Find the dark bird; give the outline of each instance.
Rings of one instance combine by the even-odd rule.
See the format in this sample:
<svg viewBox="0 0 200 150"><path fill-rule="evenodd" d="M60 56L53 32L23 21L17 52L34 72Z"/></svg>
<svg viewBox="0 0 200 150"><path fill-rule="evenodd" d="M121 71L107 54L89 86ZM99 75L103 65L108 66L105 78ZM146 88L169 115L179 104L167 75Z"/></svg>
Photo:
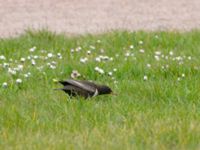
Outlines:
<svg viewBox="0 0 200 150"><path fill-rule="evenodd" d="M82 81L70 79L69 80L63 81L57 81L60 83L65 87L58 89L55 90L62 90L70 96L81 96L85 98L94 97L98 95L109 94L113 93L112 92L111 88L105 85L99 85L89 81Z"/></svg>

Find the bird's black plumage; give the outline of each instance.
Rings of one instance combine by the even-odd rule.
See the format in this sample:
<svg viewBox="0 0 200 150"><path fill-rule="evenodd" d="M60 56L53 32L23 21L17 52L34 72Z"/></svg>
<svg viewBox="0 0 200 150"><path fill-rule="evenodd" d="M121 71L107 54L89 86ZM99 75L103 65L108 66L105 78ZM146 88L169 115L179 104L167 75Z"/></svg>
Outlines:
<svg viewBox="0 0 200 150"><path fill-rule="evenodd" d="M107 87L109 86L103 85L99 85L89 81L84 81L69 79L70 80L63 81L59 81L59 83L61 83L64 87L59 89L59 90L63 90L66 93L71 96L81 96L85 98L87 98L99 95L106 94L111 94L112 92L111 88Z"/></svg>

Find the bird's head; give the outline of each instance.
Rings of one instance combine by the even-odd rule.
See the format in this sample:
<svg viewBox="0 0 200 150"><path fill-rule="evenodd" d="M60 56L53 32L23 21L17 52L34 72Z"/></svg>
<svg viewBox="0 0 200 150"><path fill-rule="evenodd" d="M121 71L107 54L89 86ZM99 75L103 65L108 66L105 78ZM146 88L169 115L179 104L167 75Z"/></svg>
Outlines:
<svg viewBox="0 0 200 150"><path fill-rule="evenodd" d="M109 94L113 93L113 92L110 87L103 85L99 87L98 88L99 95L104 94Z"/></svg>

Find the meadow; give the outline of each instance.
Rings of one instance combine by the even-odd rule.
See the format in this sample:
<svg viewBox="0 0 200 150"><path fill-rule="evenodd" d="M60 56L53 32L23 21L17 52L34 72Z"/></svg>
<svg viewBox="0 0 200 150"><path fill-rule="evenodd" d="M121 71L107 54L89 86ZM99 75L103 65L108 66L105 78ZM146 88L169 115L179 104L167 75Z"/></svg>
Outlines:
<svg viewBox="0 0 200 150"><path fill-rule="evenodd" d="M168 149L200 149L200 46L200 31L196 30L187 32L145 32L141 31L135 32L117 31L96 35L69 36L62 34L57 34L44 30L39 31L28 31L20 37L0 39L0 149L89 149L93 150L104 149L110 150L113 149L157 149L161 150ZM75 78L82 80L89 80L99 83L109 85L118 96L107 95L100 96L85 100L80 97L70 99L64 92L58 91L52 89L62 87L55 81L68 79Z"/></svg>

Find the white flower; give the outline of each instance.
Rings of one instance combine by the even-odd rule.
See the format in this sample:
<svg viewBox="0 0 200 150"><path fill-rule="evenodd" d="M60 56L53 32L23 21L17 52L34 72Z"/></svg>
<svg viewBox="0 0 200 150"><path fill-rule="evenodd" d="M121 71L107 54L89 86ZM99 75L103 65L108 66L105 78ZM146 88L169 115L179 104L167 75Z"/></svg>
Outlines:
<svg viewBox="0 0 200 150"><path fill-rule="evenodd" d="M52 65L50 65L51 70L52 69L56 69L56 66Z"/></svg>
<svg viewBox="0 0 200 150"><path fill-rule="evenodd" d="M94 46L90 45L89 47L94 50L96 48Z"/></svg>
<svg viewBox="0 0 200 150"><path fill-rule="evenodd" d="M185 76L184 72L181 76L184 78Z"/></svg>
<svg viewBox="0 0 200 150"><path fill-rule="evenodd" d="M32 65L36 65L36 63L34 59L32 59L31 62Z"/></svg>
<svg viewBox="0 0 200 150"><path fill-rule="evenodd" d="M87 54L90 55L91 53L90 49L89 51L88 49Z"/></svg>
<svg viewBox="0 0 200 150"><path fill-rule="evenodd" d="M168 53L172 56L174 54L173 51L171 51Z"/></svg>
<svg viewBox="0 0 200 150"><path fill-rule="evenodd" d="M144 49L140 49L139 51L140 53L144 53L146 51Z"/></svg>
<svg viewBox="0 0 200 150"><path fill-rule="evenodd" d="M34 47L30 48L29 50L30 52L34 52L36 49L35 45Z"/></svg>
<svg viewBox="0 0 200 150"><path fill-rule="evenodd" d="M8 69L8 73L13 74L11 75L16 75L17 71L16 73L16 70L9 68Z"/></svg>
<svg viewBox="0 0 200 150"><path fill-rule="evenodd" d="M180 81L182 79L179 77L178 76L177 81Z"/></svg>
<svg viewBox="0 0 200 150"><path fill-rule="evenodd" d="M127 51L125 54L126 57L129 57L130 55L129 51L128 53Z"/></svg>
<svg viewBox="0 0 200 150"><path fill-rule="evenodd" d="M82 48L80 46L76 48L76 51L79 52Z"/></svg>
<svg viewBox="0 0 200 150"><path fill-rule="evenodd" d="M52 53L48 53L47 56L48 58L52 58L53 56L53 54Z"/></svg>
<svg viewBox="0 0 200 150"><path fill-rule="evenodd" d="M100 53L104 53L104 49L100 49Z"/></svg>
<svg viewBox="0 0 200 150"><path fill-rule="evenodd" d="M175 59L179 61L183 60L184 59L180 56L177 56Z"/></svg>
<svg viewBox="0 0 200 150"><path fill-rule="evenodd" d="M119 57L119 54L115 54L115 57Z"/></svg>
<svg viewBox="0 0 200 150"><path fill-rule="evenodd" d="M16 81L17 84L21 84L22 83L22 79L19 79L19 77Z"/></svg>
<svg viewBox="0 0 200 150"><path fill-rule="evenodd" d="M8 86L8 85L5 81L2 85L3 88L7 88Z"/></svg>
<svg viewBox="0 0 200 150"><path fill-rule="evenodd" d="M143 41L139 40L141 41L137 42L141 45L143 44Z"/></svg>
<svg viewBox="0 0 200 150"><path fill-rule="evenodd" d="M135 47L132 45L130 45L129 48L132 49Z"/></svg>
<svg viewBox="0 0 200 150"><path fill-rule="evenodd" d="M24 77L27 78L30 76L28 74L24 74Z"/></svg>
<svg viewBox="0 0 200 150"><path fill-rule="evenodd" d="M98 71L99 69L99 67L95 67L95 71Z"/></svg>
<svg viewBox="0 0 200 150"><path fill-rule="evenodd" d="M70 53L74 53L74 49L69 50L72 52Z"/></svg>
<svg viewBox="0 0 200 150"><path fill-rule="evenodd" d="M107 61L108 60L112 61L114 59L111 57L109 58L108 56L104 56L100 55L100 56L95 58L95 61L100 62L101 62L101 60Z"/></svg>
<svg viewBox="0 0 200 150"><path fill-rule="evenodd" d="M158 39L160 37L157 35L155 35L155 38Z"/></svg>
<svg viewBox="0 0 200 150"><path fill-rule="evenodd" d="M112 72L108 72L108 75L111 76L114 74Z"/></svg>
<svg viewBox="0 0 200 150"><path fill-rule="evenodd" d="M20 60L21 62L25 62L26 59L25 58L21 58Z"/></svg>
<svg viewBox="0 0 200 150"><path fill-rule="evenodd" d="M40 57L36 55L32 58L37 59Z"/></svg>
<svg viewBox="0 0 200 150"><path fill-rule="evenodd" d="M3 68L9 67L10 66L9 63L3 63Z"/></svg>
<svg viewBox="0 0 200 150"><path fill-rule="evenodd" d="M105 73L104 70L98 67L95 67L95 71L99 72L100 74L104 74Z"/></svg>
<svg viewBox="0 0 200 150"><path fill-rule="evenodd" d="M71 78L73 78L73 79L78 77L82 75L76 70L73 70L71 74Z"/></svg>
<svg viewBox="0 0 200 150"><path fill-rule="evenodd" d="M147 64L147 67L150 68L151 66L151 64Z"/></svg>
<svg viewBox="0 0 200 150"><path fill-rule="evenodd" d="M158 62L160 59L160 57L156 55L154 57Z"/></svg>
<svg viewBox="0 0 200 150"><path fill-rule="evenodd" d="M145 81L148 80L148 78L145 74L143 78Z"/></svg>
<svg viewBox="0 0 200 150"><path fill-rule="evenodd" d="M15 67L14 70L18 71L22 71L23 69L23 65L18 65L16 69Z"/></svg>
<svg viewBox="0 0 200 150"><path fill-rule="evenodd" d="M62 59L62 57L61 53L57 53L58 58L61 59Z"/></svg>
<svg viewBox="0 0 200 150"><path fill-rule="evenodd" d="M118 69L114 68L113 71L116 72L117 70Z"/></svg>
<svg viewBox="0 0 200 150"><path fill-rule="evenodd" d="M62 56L61 53L57 53L57 56L60 57Z"/></svg>
<svg viewBox="0 0 200 150"><path fill-rule="evenodd" d="M96 57L95 60L95 61L100 62L101 62L101 58L100 57Z"/></svg>
<svg viewBox="0 0 200 150"><path fill-rule="evenodd" d="M21 71L23 69L23 65L18 65L18 67Z"/></svg>
<svg viewBox="0 0 200 150"><path fill-rule="evenodd" d="M28 56L27 59L30 60L31 58L31 56Z"/></svg>
<svg viewBox="0 0 200 150"><path fill-rule="evenodd" d="M104 74L104 70L100 68L98 72L101 74Z"/></svg>
<svg viewBox="0 0 200 150"><path fill-rule="evenodd" d="M89 60L88 59L87 57L83 58L80 58L80 62L85 63Z"/></svg>
<svg viewBox="0 0 200 150"><path fill-rule="evenodd" d="M107 56L101 56L99 57L103 60L109 60L109 57Z"/></svg>
<svg viewBox="0 0 200 150"><path fill-rule="evenodd" d="M101 40L97 40L97 43L101 43Z"/></svg>
<svg viewBox="0 0 200 150"><path fill-rule="evenodd" d="M161 52L159 51L155 51L155 55L161 55Z"/></svg>
<svg viewBox="0 0 200 150"><path fill-rule="evenodd" d="M188 56L188 60L191 60L191 56Z"/></svg>
<svg viewBox="0 0 200 150"><path fill-rule="evenodd" d="M6 57L4 55L0 55L0 60L6 60Z"/></svg>
<svg viewBox="0 0 200 150"><path fill-rule="evenodd" d="M58 62L52 61L51 64L56 65L57 63Z"/></svg>

